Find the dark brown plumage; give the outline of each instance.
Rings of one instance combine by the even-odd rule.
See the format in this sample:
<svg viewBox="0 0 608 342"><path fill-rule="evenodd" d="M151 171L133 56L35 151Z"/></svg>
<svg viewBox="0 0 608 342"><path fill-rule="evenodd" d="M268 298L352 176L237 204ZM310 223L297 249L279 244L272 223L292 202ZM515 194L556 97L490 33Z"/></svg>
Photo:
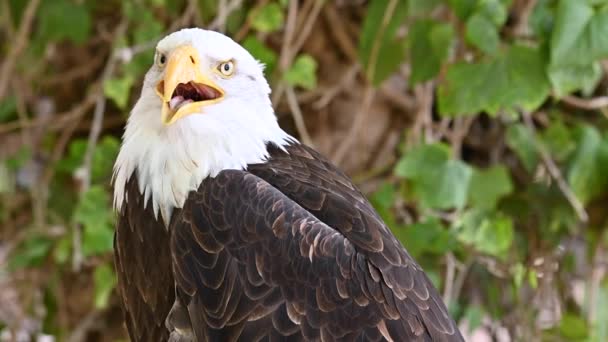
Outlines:
<svg viewBox="0 0 608 342"><path fill-rule="evenodd" d="M170 333L163 324L171 309L168 327L173 330L172 340L219 341L296 340L421 341L463 341L440 297L425 274L396 239L366 199L345 175L312 149L299 144L291 144L285 152L273 145L268 146L270 157L265 163L251 165L245 170L224 170L215 177L205 179L197 191L190 194L182 210L174 210L168 230L154 218L149 202L145 211L134 175L127 185L127 201L121 211L115 244L119 284L131 339L139 341L165 340Z"/></svg>

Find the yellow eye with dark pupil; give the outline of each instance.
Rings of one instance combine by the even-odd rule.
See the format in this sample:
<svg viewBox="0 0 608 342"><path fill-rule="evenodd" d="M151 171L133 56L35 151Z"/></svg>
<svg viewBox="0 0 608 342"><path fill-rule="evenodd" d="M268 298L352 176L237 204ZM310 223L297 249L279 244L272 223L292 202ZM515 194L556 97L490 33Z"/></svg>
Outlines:
<svg viewBox="0 0 608 342"><path fill-rule="evenodd" d="M218 69L222 75L227 76L231 76L234 72L234 63L231 61L227 61L229 62L224 62L219 65L218 68Z"/></svg>

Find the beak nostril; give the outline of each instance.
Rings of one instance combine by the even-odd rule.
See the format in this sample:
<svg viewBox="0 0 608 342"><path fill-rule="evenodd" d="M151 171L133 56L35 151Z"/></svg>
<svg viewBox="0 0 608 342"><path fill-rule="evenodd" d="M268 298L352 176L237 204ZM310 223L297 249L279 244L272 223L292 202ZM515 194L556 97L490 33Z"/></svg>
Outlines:
<svg viewBox="0 0 608 342"><path fill-rule="evenodd" d="M196 64L195 59L191 56L189 56L192 63L192 64Z"/></svg>

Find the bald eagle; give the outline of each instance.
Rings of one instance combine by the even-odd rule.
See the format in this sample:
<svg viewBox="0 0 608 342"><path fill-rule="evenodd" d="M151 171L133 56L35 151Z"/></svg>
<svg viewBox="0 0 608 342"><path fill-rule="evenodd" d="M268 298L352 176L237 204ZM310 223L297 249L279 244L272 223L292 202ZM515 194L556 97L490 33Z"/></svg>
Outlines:
<svg viewBox="0 0 608 342"><path fill-rule="evenodd" d="M394 236L368 201L347 176L314 150L300 143L279 127L269 97L271 90L263 74L263 66L238 44L220 33L194 28L172 33L160 41L156 48L154 64L146 74L141 95L130 114L114 169L114 203L118 216L114 245L118 286L129 334L133 341L261 341L282 340L331 341L338 340L379 341L463 341L462 337L436 290L423 271Z"/></svg>

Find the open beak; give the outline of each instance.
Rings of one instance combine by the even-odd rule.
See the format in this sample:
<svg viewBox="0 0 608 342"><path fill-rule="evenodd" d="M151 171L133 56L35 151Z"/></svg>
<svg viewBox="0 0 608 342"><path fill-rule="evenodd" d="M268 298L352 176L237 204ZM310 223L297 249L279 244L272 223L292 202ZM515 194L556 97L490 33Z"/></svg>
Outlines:
<svg viewBox="0 0 608 342"><path fill-rule="evenodd" d="M224 96L224 91L201 71L202 67L200 57L197 50L190 45L185 45L179 47L172 51L168 57L164 79L159 82L156 87L156 93L161 98L162 104L161 119L164 125L169 125L188 115L203 112L203 107L216 103L222 100Z"/></svg>

